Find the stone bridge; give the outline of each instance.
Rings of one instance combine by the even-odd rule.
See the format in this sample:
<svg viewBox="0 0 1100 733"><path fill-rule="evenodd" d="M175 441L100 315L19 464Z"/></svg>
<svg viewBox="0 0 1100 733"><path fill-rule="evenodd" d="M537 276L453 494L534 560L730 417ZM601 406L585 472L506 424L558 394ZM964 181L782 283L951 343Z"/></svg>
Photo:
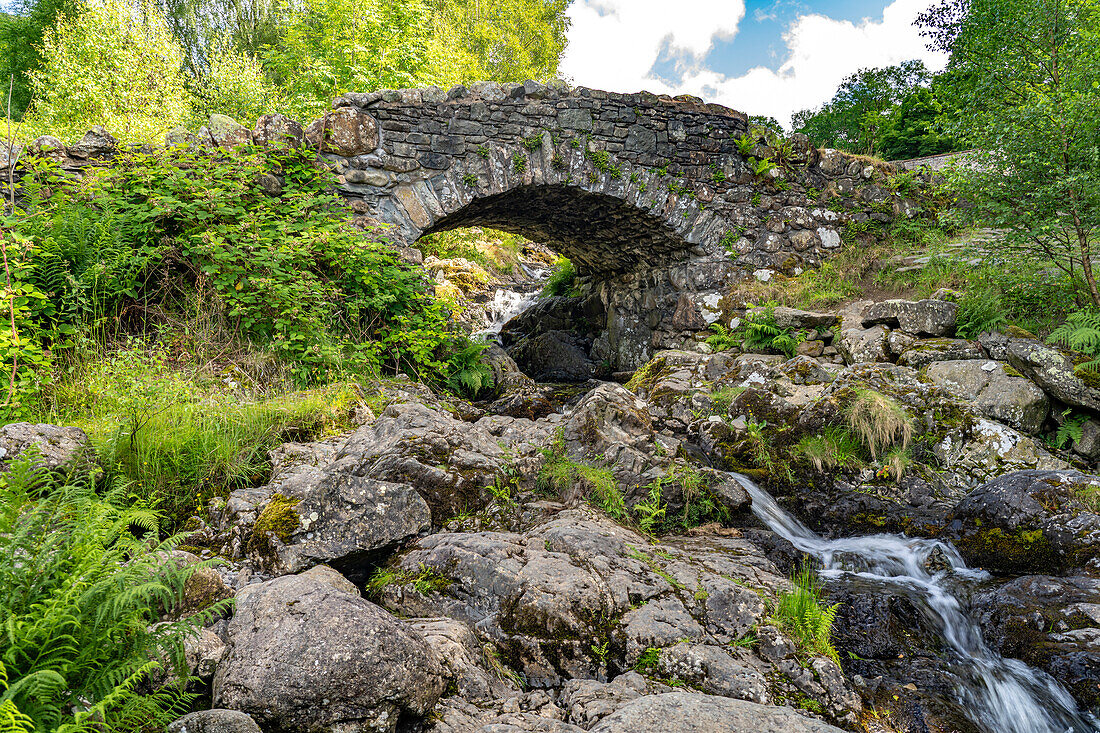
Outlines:
<svg viewBox="0 0 1100 733"><path fill-rule="evenodd" d="M916 204L891 192L892 168L832 151L816 151L803 136L781 141L752 137L745 114L695 98L613 93L555 83L477 84L467 87L394 90L346 95L336 100L333 112L311 125L306 134L326 151L340 176L341 189L363 221L392 225L394 238L409 246L424 233L474 225L494 227L546 242L573 261L600 292L608 317L608 360L617 368L632 368L644 362L655 349L684 345L721 316L721 299L732 278L754 274L761 278L815 266L841 246L842 228L849 223L913 214Z"/></svg>
<svg viewBox="0 0 1100 733"><path fill-rule="evenodd" d="M722 315L721 301L734 278L794 273L816 265L842 245L842 230L847 224L913 214L917 206L891 190L892 167L813 147L803 135L783 141L753 135L745 114L695 98L609 93L560 82L517 84L478 83L445 91L436 87L347 94L335 100L333 112L305 127L276 113L261 117L252 130L218 114L195 136L181 130L170 135L169 142L228 147L250 142L260 145L303 142L318 147L337 172L339 187L362 226L389 224L388 238L397 246L411 246L424 233L476 225L515 232L548 244L572 260L599 295L608 318L600 358L623 370L644 363L655 349L687 345ZM67 154L88 158L101 142L91 133Z"/></svg>

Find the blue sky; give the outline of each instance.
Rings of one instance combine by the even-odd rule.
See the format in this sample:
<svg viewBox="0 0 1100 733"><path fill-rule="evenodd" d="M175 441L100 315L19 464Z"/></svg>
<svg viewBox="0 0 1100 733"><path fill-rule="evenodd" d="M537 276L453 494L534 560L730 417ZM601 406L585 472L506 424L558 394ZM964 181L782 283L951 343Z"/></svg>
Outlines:
<svg viewBox="0 0 1100 733"><path fill-rule="evenodd" d="M946 60L928 51L912 22L933 0L652 0L574 0L571 10L570 43L561 67L564 75L576 84L627 92L644 89L660 93L689 93L754 114L772 115L786 125L793 112L825 103L844 77L862 67L883 66L918 57L935 70Z"/></svg>

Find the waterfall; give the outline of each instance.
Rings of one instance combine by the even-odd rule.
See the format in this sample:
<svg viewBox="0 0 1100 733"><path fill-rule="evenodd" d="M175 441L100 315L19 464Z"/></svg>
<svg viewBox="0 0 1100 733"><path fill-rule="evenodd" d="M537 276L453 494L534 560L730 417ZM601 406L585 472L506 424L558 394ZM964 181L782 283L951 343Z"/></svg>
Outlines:
<svg viewBox="0 0 1100 733"><path fill-rule="evenodd" d="M928 621L930 626L941 636L954 657L949 666L961 681L958 691L958 701L974 724L987 733L1096 733L1100 728L1093 715L1079 711L1071 695L1052 677L1017 660L1003 658L985 643L980 629L945 581L972 583L989 577L983 571L969 569L953 545L938 541L887 534L825 540L780 507L774 498L744 475L729 474L743 486L752 498L752 511L767 527L793 544L798 549L819 559L824 564L823 576L834 580L857 579L907 595Z"/></svg>

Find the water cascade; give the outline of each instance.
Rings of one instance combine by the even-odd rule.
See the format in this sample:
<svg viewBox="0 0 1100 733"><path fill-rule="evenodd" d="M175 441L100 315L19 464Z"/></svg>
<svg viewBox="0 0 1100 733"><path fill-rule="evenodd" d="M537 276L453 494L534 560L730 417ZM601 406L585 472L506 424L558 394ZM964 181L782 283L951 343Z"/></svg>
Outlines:
<svg viewBox="0 0 1100 733"><path fill-rule="evenodd" d="M951 587L976 583L989 577L984 571L968 568L955 548L944 542L887 534L825 540L779 506L774 498L745 476L731 474L751 495L753 513L770 529L792 543L796 548L820 560L824 564L823 576L838 582L857 581L866 586L881 587L910 598L955 657L947 662L959 680L958 701L974 724L988 733L1097 733L1100 725L1092 715L1079 711L1071 695L1050 676L1019 661L1003 658L986 644L978 625L970 616Z"/></svg>

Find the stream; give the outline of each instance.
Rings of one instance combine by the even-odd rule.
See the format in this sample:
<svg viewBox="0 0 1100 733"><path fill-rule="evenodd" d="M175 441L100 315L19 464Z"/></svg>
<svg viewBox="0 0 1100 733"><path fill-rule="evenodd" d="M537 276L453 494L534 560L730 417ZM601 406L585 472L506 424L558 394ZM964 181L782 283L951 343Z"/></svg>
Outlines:
<svg viewBox="0 0 1100 733"><path fill-rule="evenodd" d="M752 512L771 530L823 563L822 576L828 580L906 596L925 617L930 628L941 637L951 654L946 664L959 681L956 700L976 727L988 733L1100 733L1100 723L1090 714L1079 710L1073 698L1054 678L1019 661L1004 658L987 645L979 627L960 600L959 592L990 578L985 571L968 568L954 546L940 541L885 534L829 540L822 538L780 507L773 497L742 474L730 474L752 497ZM531 290L497 289L486 307L487 326L475 335L485 340L498 340L502 325L537 302L547 271L529 270Z"/></svg>
<svg viewBox="0 0 1100 733"><path fill-rule="evenodd" d="M975 725L987 733L1097 733L1100 725L1092 715L1079 711L1071 695L1051 677L1016 660L1003 658L986 644L979 627L950 587L972 585L989 577L984 571L969 568L952 545L938 541L887 534L825 540L780 507L773 497L745 476L730 473L752 497L752 512L770 529L790 542L798 549L820 560L824 566L822 576L835 582L856 582L907 595L945 642L953 657L947 664L963 683L957 688L958 702Z"/></svg>

